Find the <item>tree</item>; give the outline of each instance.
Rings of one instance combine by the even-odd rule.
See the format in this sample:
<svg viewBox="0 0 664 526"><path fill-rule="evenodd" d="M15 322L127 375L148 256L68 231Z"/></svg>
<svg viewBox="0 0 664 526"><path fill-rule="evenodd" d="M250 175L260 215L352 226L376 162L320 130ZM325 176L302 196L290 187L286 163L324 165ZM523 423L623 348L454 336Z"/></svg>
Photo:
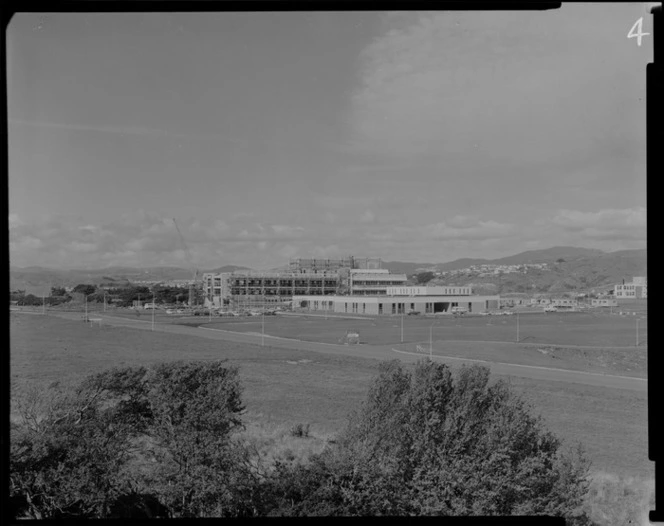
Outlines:
<svg viewBox="0 0 664 526"><path fill-rule="evenodd" d="M51 287L51 291L50 295L52 296L59 297L66 296L67 292L65 288L63 287L59 287L55 286L57 287Z"/></svg>
<svg viewBox="0 0 664 526"><path fill-rule="evenodd" d="M243 410L238 372L221 362L174 362L147 368L118 368L88 377L73 390L53 385L47 389L34 388L22 396L17 396L20 418L12 427L10 463L12 503L17 517L48 518L83 517L92 518L150 516L235 516L253 513L258 483L248 450L231 436L241 425L240 415Z"/></svg>
<svg viewBox="0 0 664 526"><path fill-rule="evenodd" d="M435 277L434 273L430 271L426 272L423 272L419 273L415 276L418 284L425 284L430 281Z"/></svg>
<svg viewBox="0 0 664 526"><path fill-rule="evenodd" d="M94 285L86 284L78 284L73 288L73 292L82 294L86 295L90 295L96 291L96 287Z"/></svg>
<svg viewBox="0 0 664 526"><path fill-rule="evenodd" d="M32 294L29 294L19 299L17 304L25 306L33 306L42 305L43 299Z"/></svg>
<svg viewBox="0 0 664 526"><path fill-rule="evenodd" d="M234 493L242 487L246 473L241 469L244 456L241 446L230 439L231 435L242 427L240 415L244 409L237 369L228 367L221 362L175 362L162 364L150 371L147 381L150 387L148 397L152 418L149 431L155 442L159 468L153 481L153 488L176 517L231 516L236 514Z"/></svg>
<svg viewBox="0 0 664 526"><path fill-rule="evenodd" d="M14 512L17 518L24 517L42 519L76 517L102 517L113 501L126 490L128 482L122 470L129 458L133 429L129 422L120 418L114 408L105 408L108 399L101 384L93 380L85 382L74 390L63 389L55 383L46 390L31 386L24 396L16 396L20 419L11 429L10 474L10 496L14 503Z"/></svg>
<svg viewBox="0 0 664 526"><path fill-rule="evenodd" d="M336 444L314 458L310 465L281 466L268 486L275 503L271 513L291 515L331 514L336 515L514 515L518 514L563 516L571 522L583 524L586 518L579 512L587 486L586 478L588 465L581 451L563 452L559 440L544 428L541 419L531 415L528 406L501 380L490 385L488 368L476 366L462 368L455 377L447 366L427 361L419 362L411 374L397 361L382 364L363 405L352 417Z"/></svg>

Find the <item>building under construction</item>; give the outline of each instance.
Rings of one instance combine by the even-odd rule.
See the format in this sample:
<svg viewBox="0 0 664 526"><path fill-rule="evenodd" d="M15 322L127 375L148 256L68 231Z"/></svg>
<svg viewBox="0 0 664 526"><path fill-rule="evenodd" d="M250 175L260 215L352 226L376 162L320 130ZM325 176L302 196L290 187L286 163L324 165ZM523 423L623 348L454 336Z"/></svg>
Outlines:
<svg viewBox="0 0 664 526"><path fill-rule="evenodd" d="M289 266L290 271L294 273L317 273L321 271L337 271L343 269L382 269L382 261L378 258L357 258L349 256L341 259L292 259Z"/></svg>
<svg viewBox="0 0 664 526"><path fill-rule="evenodd" d="M290 302L293 296L300 295L312 296L345 295L352 293L352 273L356 270L379 271L381 276L395 278L388 281L390 285L405 282L407 277L403 274L395 277L386 270L381 270L381 260L376 258L357 258L350 256L342 259L293 259L286 270L264 272L248 271L240 271L218 274L207 273L203 275L203 285L206 298L215 305L227 305L231 308L247 307Z"/></svg>

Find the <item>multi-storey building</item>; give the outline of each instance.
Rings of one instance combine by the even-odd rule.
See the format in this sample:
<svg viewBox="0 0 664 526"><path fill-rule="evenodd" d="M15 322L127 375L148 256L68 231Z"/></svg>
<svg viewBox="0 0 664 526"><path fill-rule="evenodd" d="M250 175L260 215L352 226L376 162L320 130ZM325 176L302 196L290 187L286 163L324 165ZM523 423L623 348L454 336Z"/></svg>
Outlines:
<svg viewBox="0 0 664 526"><path fill-rule="evenodd" d="M388 270L380 268L382 264L379 258L357 258L350 256L342 259L295 259L291 261L287 270L270 272L238 271L220 274L207 273L203 274L203 286L206 298L211 303L217 305L246 306L270 303L280 303L290 301L294 295L307 295L316 296L352 293L353 276L370 275L365 279L356 280L356 290L360 291L379 285L383 288L389 285L400 284L407 280L405 275L390 275ZM381 276L376 278L376 272Z"/></svg>
<svg viewBox="0 0 664 526"><path fill-rule="evenodd" d="M617 299L647 299L647 277L634 277L631 283L625 283L616 285L614 289L614 297Z"/></svg>
<svg viewBox="0 0 664 526"><path fill-rule="evenodd" d="M405 284L407 277L405 274L390 274L388 269L351 269L349 275L349 287L351 295L388 295L387 289Z"/></svg>

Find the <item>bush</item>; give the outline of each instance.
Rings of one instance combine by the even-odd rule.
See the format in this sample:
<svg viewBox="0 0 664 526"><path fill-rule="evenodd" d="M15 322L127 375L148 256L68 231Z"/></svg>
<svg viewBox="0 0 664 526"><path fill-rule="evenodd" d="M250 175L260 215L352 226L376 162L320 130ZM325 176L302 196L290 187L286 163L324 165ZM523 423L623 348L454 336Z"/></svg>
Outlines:
<svg viewBox="0 0 664 526"><path fill-rule="evenodd" d="M50 518L78 517L97 518L112 516L165 516L183 517L200 516L235 516L250 513L256 483L248 451L230 437L241 426L241 392L237 370L219 362L172 362L147 369L143 367L116 369L88 377L74 391L60 390L55 384L47 390L33 389L17 401L20 419L12 428L10 465L12 502L17 517Z"/></svg>
<svg viewBox="0 0 664 526"><path fill-rule="evenodd" d="M507 384L501 381L489 385L489 369L477 366L462 368L454 378L447 366L427 361L418 363L413 373L406 371L398 361L383 363L362 407L353 415L338 441L308 464L279 465L265 492L273 496L272 514L299 515L544 515L564 516L571 523L585 523L587 519L580 509L587 486L588 464L581 451L563 452L557 439L543 427L540 419L532 416L525 403L511 392Z"/></svg>
<svg viewBox="0 0 664 526"><path fill-rule="evenodd" d="M304 438L309 437L309 433L310 425L308 424L304 425L300 423L290 428L290 432L291 436L295 437Z"/></svg>

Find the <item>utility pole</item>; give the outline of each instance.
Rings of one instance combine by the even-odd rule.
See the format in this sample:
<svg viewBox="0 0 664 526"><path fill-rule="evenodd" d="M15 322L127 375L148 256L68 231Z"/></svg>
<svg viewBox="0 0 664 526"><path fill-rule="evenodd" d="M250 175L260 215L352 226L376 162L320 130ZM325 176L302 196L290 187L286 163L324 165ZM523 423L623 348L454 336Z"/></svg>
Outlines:
<svg viewBox="0 0 664 526"><path fill-rule="evenodd" d="M403 335L403 324L404 316L402 311L401 320L401 342L402 344L404 340Z"/></svg>
<svg viewBox="0 0 664 526"><path fill-rule="evenodd" d="M435 320L430 326L430 343L429 347L430 353L430 359L432 359L432 333L433 327L436 322Z"/></svg>
<svg viewBox="0 0 664 526"><path fill-rule="evenodd" d="M88 316L87 299L87 294L84 295L85 301L85 321L88 322Z"/></svg>
<svg viewBox="0 0 664 526"><path fill-rule="evenodd" d="M265 310L265 306L263 307L262 316L262 325L261 342L261 346L264 346L264 330Z"/></svg>
<svg viewBox="0 0 664 526"><path fill-rule="evenodd" d="M519 314L518 312L516 313L517 319L517 334L516 341L518 344L519 340Z"/></svg>
<svg viewBox="0 0 664 526"><path fill-rule="evenodd" d="M106 312L106 291L104 291L104 312Z"/></svg>
<svg viewBox="0 0 664 526"><path fill-rule="evenodd" d="M639 343L639 338L638 334L639 328L639 318L637 318L636 321L636 347L638 347Z"/></svg>
<svg viewBox="0 0 664 526"><path fill-rule="evenodd" d="M42 305L42 313L44 316L45 312L45 293L43 293L42 300L43 300Z"/></svg>
<svg viewBox="0 0 664 526"><path fill-rule="evenodd" d="M154 331L155 323L155 294L153 289L152 314L152 329L150 330Z"/></svg>

